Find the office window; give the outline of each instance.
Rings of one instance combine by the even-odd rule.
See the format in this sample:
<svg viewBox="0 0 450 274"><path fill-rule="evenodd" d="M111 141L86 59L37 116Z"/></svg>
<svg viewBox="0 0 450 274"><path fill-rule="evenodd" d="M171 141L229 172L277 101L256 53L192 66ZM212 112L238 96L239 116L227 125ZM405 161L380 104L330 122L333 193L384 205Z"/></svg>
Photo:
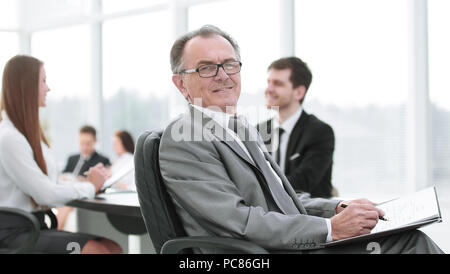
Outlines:
<svg viewBox="0 0 450 274"><path fill-rule="evenodd" d="M42 27L46 28L51 25L65 23L82 18L86 18L92 11L92 6L95 2L95 0L68 0L64 1L58 0L41 0L37 1L33 0L21 0L20 10L22 19L21 24L21 28L38 29Z"/></svg>
<svg viewBox="0 0 450 274"><path fill-rule="evenodd" d="M18 0L3 0L1 1L0 2L0 29L10 29L17 28L18 26ZM0 39L0 41L4 41L2 40Z"/></svg>
<svg viewBox="0 0 450 274"><path fill-rule="evenodd" d="M169 107L167 103L172 84L169 57L171 42L170 32L160 27L169 25L168 12L164 11L106 21L103 26L103 80L105 149L110 155L114 155L112 147L112 137L115 130L125 129L130 131L135 139L145 130L161 129L167 124Z"/></svg>
<svg viewBox="0 0 450 274"><path fill-rule="evenodd" d="M450 84L448 80L450 59L450 38L447 34L450 26L450 18L447 16L450 11L450 2L445 0L428 1L429 9L429 42L430 84L430 92L432 128L432 172L433 184L439 187L440 197L445 198L449 196L442 193L450 193L450 186L449 182L450 174Z"/></svg>
<svg viewBox="0 0 450 274"><path fill-rule="evenodd" d="M216 26L228 33L236 40L240 47L241 57L243 63L241 73L241 95L239 101L241 108L241 112L249 117L250 122L254 124L259 121L262 121L265 117L265 102L264 91L266 87L267 72L267 68L273 60L280 58L279 32L280 24L279 5L278 1L270 0L251 0L245 1L233 0L209 3L207 4L196 5L189 8L189 19L188 24L189 30L197 29L203 25L207 24L211 24Z"/></svg>
<svg viewBox="0 0 450 274"><path fill-rule="evenodd" d="M118 12L135 9L147 7L156 3L154 2L166 2L168 1L160 0L156 1L140 0L129 0L125 1L121 0L102 0L102 9L103 13L111 13Z"/></svg>
<svg viewBox="0 0 450 274"><path fill-rule="evenodd" d="M47 76L47 82L51 90L47 96L47 108L41 108L41 122L48 138L49 138L56 158L61 169L62 169L69 155L78 151L78 130L87 120L87 105L91 92L91 69L90 30L88 25L77 26L45 31L35 33L32 37L32 55L43 61Z"/></svg>
<svg viewBox="0 0 450 274"><path fill-rule="evenodd" d="M19 42L17 33L13 32L2 32L1 29L13 29L18 27L18 21L17 0L5 0L0 2L0 65L0 95L1 93L1 86L3 71L5 65L8 60L15 55L19 53Z"/></svg>
<svg viewBox="0 0 450 274"><path fill-rule="evenodd" d="M19 53L18 35L15 33L0 32L0 42L1 40L0 47L0 95L1 93L1 87L3 71L5 65L7 61L17 54Z"/></svg>
<svg viewBox="0 0 450 274"><path fill-rule="evenodd" d="M300 0L295 2L296 38L296 55L309 64L313 74L313 81L304 103L305 111L313 113L333 127L336 139L332 180L340 195L351 196L380 197L384 195L393 196L401 194L404 190L406 182L406 125L405 121L407 90L407 25L406 0L393 1L385 0L339 0Z"/></svg>

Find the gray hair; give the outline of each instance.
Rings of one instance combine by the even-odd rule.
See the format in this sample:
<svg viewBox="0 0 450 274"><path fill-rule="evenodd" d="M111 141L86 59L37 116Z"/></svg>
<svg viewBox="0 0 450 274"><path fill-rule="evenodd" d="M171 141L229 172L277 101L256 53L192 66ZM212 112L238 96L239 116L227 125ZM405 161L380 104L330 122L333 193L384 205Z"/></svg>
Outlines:
<svg viewBox="0 0 450 274"><path fill-rule="evenodd" d="M189 32L185 34L176 40L173 45L170 54L170 60L172 72L175 74L180 73L184 68L183 57L183 53L186 43L193 38L199 36L206 38L211 37L215 35L221 36L228 40L234 49L234 50L239 61L240 59L240 50L238 45L234 39L228 34L217 27L212 25L204 25L199 29Z"/></svg>

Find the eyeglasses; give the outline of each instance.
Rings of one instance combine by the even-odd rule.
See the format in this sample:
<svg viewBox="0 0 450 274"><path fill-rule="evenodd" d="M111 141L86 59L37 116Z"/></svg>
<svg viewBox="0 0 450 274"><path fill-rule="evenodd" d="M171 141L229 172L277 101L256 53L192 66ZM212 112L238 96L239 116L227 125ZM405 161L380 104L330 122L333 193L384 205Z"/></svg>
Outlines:
<svg viewBox="0 0 450 274"><path fill-rule="evenodd" d="M181 71L182 74L187 74L196 72L198 73L200 77L205 78L215 77L218 73L219 67L222 67L226 74L229 75L235 74L240 72L242 64L240 61L230 61L222 64L218 64L204 65L201 66L196 69L192 69L186 70Z"/></svg>

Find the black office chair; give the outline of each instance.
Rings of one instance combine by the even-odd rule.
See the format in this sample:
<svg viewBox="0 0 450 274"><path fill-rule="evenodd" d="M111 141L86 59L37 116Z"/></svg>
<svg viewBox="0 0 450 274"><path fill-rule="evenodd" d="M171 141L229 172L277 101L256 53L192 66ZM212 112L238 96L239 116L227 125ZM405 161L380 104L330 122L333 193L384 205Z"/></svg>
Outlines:
<svg viewBox="0 0 450 274"><path fill-rule="evenodd" d="M268 254L266 250L255 244L247 241L237 239L220 237L188 237L176 212L171 198L167 192L160 172L159 163L159 145L162 132L153 132L147 131L139 136L136 146L134 158L135 164L135 179L141 211L150 238L157 253L167 254L186 253L192 253L194 248L220 248L228 250L232 250L240 253L261 254Z"/></svg>
<svg viewBox="0 0 450 274"><path fill-rule="evenodd" d="M7 222L5 221L0 224L0 229L7 229L11 222L25 223L29 223L29 233L28 237L24 241L22 246L18 248L14 248L10 247L0 238L0 254L5 254L32 253L40 232L40 223L36 217L32 214L22 210L14 208L0 207L0 219L4 218L10 220Z"/></svg>

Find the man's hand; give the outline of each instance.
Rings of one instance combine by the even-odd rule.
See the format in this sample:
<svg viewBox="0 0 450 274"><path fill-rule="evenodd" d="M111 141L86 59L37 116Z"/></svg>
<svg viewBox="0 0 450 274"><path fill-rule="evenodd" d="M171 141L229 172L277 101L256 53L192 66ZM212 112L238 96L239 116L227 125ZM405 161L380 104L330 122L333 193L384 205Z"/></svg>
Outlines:
<svg viewBox="0 0 450 274"><path fill-rule="evenodd" d="M95 166L90 168L88 172L87 180L94 185L95 189L96 189L96 193L98 193L106 180L110 177L110 172L104 167L102 163L100 163Z"/></svg>
<svg viewBox="0 0 450 274"><path fill-rule="evenodd" d="M332 234L332 240L338 240L370 233L370 232L376 225L380 216L384 216L384 212L382 210L375 207L376 204L366 199L359 199L357 200L341 202L336 209L337 215L331 218ZM341 207L342 204L347 204L346 208Z"/></svg>

